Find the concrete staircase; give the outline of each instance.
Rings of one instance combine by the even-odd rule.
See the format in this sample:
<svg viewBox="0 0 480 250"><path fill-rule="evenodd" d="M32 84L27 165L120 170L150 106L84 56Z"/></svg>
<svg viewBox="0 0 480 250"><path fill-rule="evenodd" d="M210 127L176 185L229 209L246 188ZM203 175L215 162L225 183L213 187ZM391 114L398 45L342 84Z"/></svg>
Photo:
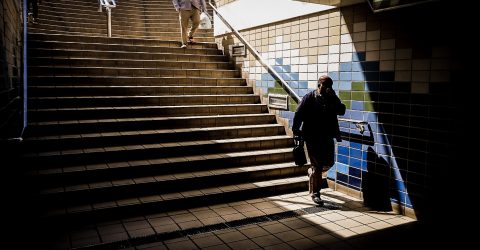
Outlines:
<svg viewBox="0 0 480 250"><path fill-rule="evenodd" d="M59 223L72 229L87 224L160 212L298 191L306 189L305 167L295 167L291 154L293 142L259 98L215 44L212 30L199 31L198 43L181 50L178 19L170 0L140 0L120 1L113 11L113 38L106 38L104 14L97 12L99 3L95 0L62 1L44 0L40 6L39 24L29 25L29 122L24 148L23 164L28 166L29 183L33 190L34 213L45 223Z"/></svg>

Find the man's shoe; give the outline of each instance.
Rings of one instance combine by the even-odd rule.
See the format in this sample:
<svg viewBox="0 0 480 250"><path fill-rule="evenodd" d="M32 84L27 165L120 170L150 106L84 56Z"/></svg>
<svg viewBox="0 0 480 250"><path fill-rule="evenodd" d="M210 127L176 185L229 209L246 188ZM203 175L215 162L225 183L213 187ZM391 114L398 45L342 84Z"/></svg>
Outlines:
<svg viewBox="0 0 480 250"><path fill-rule="evenodd" d="M317 204L321 206L325 205L324 204L323 200L318 196L319 197L315 196L312 196L312 200Z"/></svg>
<svg viewBox="0 0 480 250"><path fill-rule="evenodd" d="M183 46L182 44L180 48L187 48L187 45L183 44Z"/></svg>
<svg viewBox="0 0 480 250"><path fill-rule="evenodd" d="M192 36L189 36L188 39L188 43L192 44L196 42L194 41Z"/></svg>

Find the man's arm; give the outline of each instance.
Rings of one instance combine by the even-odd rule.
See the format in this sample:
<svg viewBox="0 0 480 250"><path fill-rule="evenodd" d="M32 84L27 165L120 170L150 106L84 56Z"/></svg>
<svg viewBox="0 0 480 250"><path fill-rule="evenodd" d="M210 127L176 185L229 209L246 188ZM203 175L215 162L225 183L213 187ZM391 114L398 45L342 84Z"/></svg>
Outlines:
<svg viewBox="0 0 480 250"><path fill-rule="evenodd" d="M294 116L292 128L294 135L299 135L300 133L300 127L302 123L304 120L304 116L307 99L307 95L305 95L298 106Z"/></svg>

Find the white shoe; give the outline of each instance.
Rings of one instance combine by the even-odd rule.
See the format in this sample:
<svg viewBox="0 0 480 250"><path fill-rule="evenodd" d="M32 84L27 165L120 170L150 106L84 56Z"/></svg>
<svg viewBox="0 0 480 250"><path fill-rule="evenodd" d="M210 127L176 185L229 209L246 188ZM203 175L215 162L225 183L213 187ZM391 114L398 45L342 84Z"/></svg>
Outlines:
<svg viewBox="0 0 480 250"><path fill-rule="evenodd" d="M180 48L187 48L187 45L183 44L183 46L182 44Z"/></svg>

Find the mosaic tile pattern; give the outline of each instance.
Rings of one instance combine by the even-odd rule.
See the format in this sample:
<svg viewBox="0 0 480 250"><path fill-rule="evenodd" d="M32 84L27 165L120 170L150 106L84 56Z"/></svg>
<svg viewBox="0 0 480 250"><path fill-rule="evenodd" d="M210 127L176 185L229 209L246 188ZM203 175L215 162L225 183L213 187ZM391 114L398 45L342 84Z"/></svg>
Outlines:
<svg viewBox="0 0 480 250"><path fill-rule="evenodd" d="M448 133L452 118L440 110L448 105L448 84L451 80L451 47L439 46L424 37L421 43L417 43L420 30L426 29L413 23L407 25L389 16L378 17L371 13L364 4L360 4L248 30L242 32L246 38L290 85L300 97L314 89L319 76L327 74L334 80L334 88L348 109L344 117L370 123L362 135L353 123L339 122L345 141L338 143L336 162L327 177L353 189L369 193L385 184L389 200L414 209L416 200L421 201L428 189L429 170L443 164L448 140L440 139L442 133ZM243 71L248 73L248 78L255 81L255 85L263 94L284 92L281 88L250 54L242 63ZM289 119L291 127L296 105L289 110L278 112L283 117Z"/></svg>

